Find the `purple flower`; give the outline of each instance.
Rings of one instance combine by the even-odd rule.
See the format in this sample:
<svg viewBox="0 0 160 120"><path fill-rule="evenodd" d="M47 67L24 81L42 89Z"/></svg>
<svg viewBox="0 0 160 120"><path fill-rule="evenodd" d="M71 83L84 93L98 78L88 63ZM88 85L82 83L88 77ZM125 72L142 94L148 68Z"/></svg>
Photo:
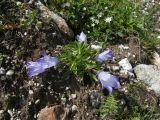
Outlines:
<svg viewBox="0 0 160 120"><path fill-rule="evenodd" d="M52 66L56 66L59 62L59 61L56 57L52 57L44 53L42 53L43 57L38 59L37 58L37 62L41 63L42 66L44 66L42 67L46 69L52 67Z"/></svg>
<svg viewBox="0 0 160 120"><path fill-rule="evenodd" d="M39 74L44 72L47 68L49 68L53 66L56 66L59 62L57 58L56 57L52 57L48 55L47 55L44 53L41 54L44 56L38 59L34 62L31 61L27 63L26 67L28 75L29 75L29 77L35 76Z"/></svg>
<svg viewBox="0 0 160 120"><path fill-rule="evenodd" d="M38 62L34 62L30 61L31 62L28 62L26 66L27 72L27 73L29 76L30 77L35 76L45 71L45 69L42 64Z"/></svg>
<svg viewBox="0 0 160 120"><path fill-rule="evenodd" d="M120 88L120 84L118 78L115 76L103 71L100 71L98 74L98 78L100 81L102 85L102 87L107 89L109 93L112 93L112 89L115 88L116 89Z"/></svg>
<svg viewBox="0 0 160 120"><path fill-rule="evenodd" d="M108 60L112 60L113 58L113 54L111 50L107 50L101 53L96 56L96 61L99 62L103 62Z"/></svg>
<svg viewBox="0 0 160 120"><path fill-rule="evenodd" d="M79 42L86 42L87 41L87 37L82 31L79 36L78 34L77 37L77 38Z"/></svg>

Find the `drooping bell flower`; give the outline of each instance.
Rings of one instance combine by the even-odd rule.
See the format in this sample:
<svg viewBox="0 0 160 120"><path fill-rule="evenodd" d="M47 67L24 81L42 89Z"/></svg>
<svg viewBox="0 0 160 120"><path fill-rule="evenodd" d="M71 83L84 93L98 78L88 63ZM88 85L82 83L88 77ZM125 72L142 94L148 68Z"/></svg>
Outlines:
<svg viewBox="0 0 160 120"><path fill-rule="evenodd" d="M38 59L34 62L33 61L29 61L26 66L28 76L30 77L35 76L41 73L42 73L48 68L55 66L59 63L58 59L56 57L52 57L46 54L47 53L42 53L43 57L42 57Z"/></svg>
<svg viewBox="0 0 160 120"><path fill-rule="evenodd" d="M113 58L113 52L111 50L107 50L101 53L96 56L96 61L99 62L103 62L108 60L112 60Z"/></svg>
<svg viewBox="0 0 160 120"><path fill-rule="evenodd" d="M40 64L44 66L42 67L46 69L54 66L56 66L59 62L59 61L56 57L52 57L43 52L41 54L44 56L36 60L37 62L42 63Z"/></svg>
<svg viewBox="0 0 160 120"><path fill-rule="evenodd" d="M78 34L77 37L78 41L82 43L83 42L87 42L87 37L82 31L79 36Z"/></svg>
<svg viewBox="0 0 160 120"><path fill-rule="evenodd" d="M44 72L45 70L45 69L41 63L37 62L35 62L29 61L26 66L28 76L30 77L35 76L39 74Z"/></svg>
<svg viewBox="0 0 160 120"><path fill-rule="evenodd" d="M103 71L99 71L101 72L98 72L98 78L101 83L102 87L108 90L109 93L112 93L113 88L116 89L120 88L120 83L118 79L119 78L115 76Z"/></svg>

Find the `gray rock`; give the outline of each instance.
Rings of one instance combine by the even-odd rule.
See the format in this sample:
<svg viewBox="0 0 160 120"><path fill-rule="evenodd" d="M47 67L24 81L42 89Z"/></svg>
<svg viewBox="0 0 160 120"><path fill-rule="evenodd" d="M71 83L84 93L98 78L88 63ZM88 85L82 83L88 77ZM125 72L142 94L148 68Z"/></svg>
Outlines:
<svg viewBox="0 0 160 120"><path fill-rule="evenodd" d="M121 66L123 70L130 71L132 71L132 66L127 58L126 58L122 59L122 60L118 62L119 66Z"/></svg>
<svg viewBox="0 0 160 120"><path fill-rule="evenodd" d="M120 69L120 67L118 66L112 66L112 70L115 71L119 71Z"/></svg>
<svg viewBox="0 0 160 120"><path fill-rule="evenodd" d="M71 108L72 112L78 111L78 107L75 105L74 104Z"/></svg>
<svg viewBox="0 0 160 120"><path fill-rule="evenodd" d="M61 100L62 104L65 104L67 100L65 97L62 97Z"/></svg>
<svg viewBox="0 0 160 120"><path fill-rule="evenodd" d="M160 84L160 69L155 65L151 65L139 64L141 65L137 65L134 69L135 75L136 73L137 79L138 81L142 81L147 84L150 88L150 89L154 90L156 94L160 95L160 86L159 88Z"/></svg>
<svg viewBox="0 0 160 120"><path fill-rule="evenodd" d="M77 95L75 94L71 94L71 98L74 99L76 99Z"/></svg>
<svg viewBox="0 0 160 120"><path fill-rule="evenodd" d="M153 55L154 59L153 63L159 67L160 69L160 55L155 51Z"/></svg>
<svg viewBox="0 0 160 120"><path fill-rule="evenodd" d="M11 117L13 116L13 112L10 110L7 111Z"/></svg>
<svg viewBox="0 0 160 120"><path fill-rule="evenodd" d="M5 69L1 67L0 70L0 75L5 74Z"/></svg>
<svg viewBox="0 0 160 120"><path fill-rule="evenodd" d="M14 73L14 71L12 70L8 70L6 74L8 76L12 76Z"/></svg>

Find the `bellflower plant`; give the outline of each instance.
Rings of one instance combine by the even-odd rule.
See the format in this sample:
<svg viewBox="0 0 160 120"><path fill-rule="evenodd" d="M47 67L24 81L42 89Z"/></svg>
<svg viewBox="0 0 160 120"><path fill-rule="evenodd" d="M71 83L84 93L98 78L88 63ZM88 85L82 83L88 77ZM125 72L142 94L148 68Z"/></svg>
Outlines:
<svg viewBox="0 0 160 120"><path fill-rule="evenodd" d="M59 61L56 57L52 57L46 54L47 53L42 53L43 57L42 57L38 59L34 62L32 61L28 62L26 66L27 72L29 76L30 77L35 76L39 74L44 72L47 68L49 68L53 66L56 66L59 62Z"/></svg>
<svg viewBox="0 0 160 120"><path fill-rule="evenodd" d="M95 68L99 68L99 67L96 63L96 61L94 61L94 56L96 53L96 51L92 49L91 48L88 44L82 43L75 41L77 42L74 42L64 46L64 50L62 54L61 53L60 58L63 64L64 63L66 64L62 66L65 68L63 69L69 69L68 71L72 72L73 73L80 78L83 78L84 74L84 73L88 73L91 69Z"/></svg>
<svg viewBox="0 0 160 120"><path fill-rule="evenodd" d="M115 88L116 89L120 88L120 83L117 77L106 72L102 71L101 71L99 72L98 73L98 79L99 79L101 83L103 88L107 89L109 93L112 93L112 89Z"/></svg>
<svg viewBox="0 0 160 120"><path fill-rule="evenodd" d="M103 62L108 60L112 60L113 58L113 52L111 50L107 50L101 53L96 56L96 61L99 62Z"/></svg>

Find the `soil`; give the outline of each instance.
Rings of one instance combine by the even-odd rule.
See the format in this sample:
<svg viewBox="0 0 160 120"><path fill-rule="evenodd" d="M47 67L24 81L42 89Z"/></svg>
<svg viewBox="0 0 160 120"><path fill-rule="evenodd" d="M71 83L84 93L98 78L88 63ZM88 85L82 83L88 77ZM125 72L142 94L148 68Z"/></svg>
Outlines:
<svg viewBox="0 0 160 120"><path fill-rule="evenodd" d="M57 105L61 105L68 110L66 119L71 120L100 120L98 109L108 93L102 89L101 85L97 81L93 81L87 78L82 82L76 80L72 75L67 78L69 80L65 80L62 76L63 70L59 72L55 68L51 68L46 71L38 76L31 78L30 79L27 75L25 66L28 60L35 60L40 57L39 51L44 51L52 56L57 56L61 50L62 45L69 43L63 36L61 32L56 29L54 22L47 23L43 23L43 27L38 29L34 26L29 29L21 29L15 24L17 23L6 22L7 17L3 13L3 18L2 22L4 23L6 27L5 32L0 32L0 51L3 55L3 60L1 66L4 70L4 72L0 73L0 120L10 120L12 117L12 120L36 120L38 114L41 110L47 106L51 107ZM128 38L124 45L129 46L129 49L123 50L118 47L122 44L119 44L107 46L115 53L115 60L118 61L123 58L128 57L131 61L134 68L134 65L143 61L147 63L143 57L145 53L141 47L138 40L134 38ZM112 71L113 74L120 75L121 81L125 81L128 77L127 75L122 76L117 72L113 71L110 66L117 65L117 62L110 62L106 67L107 70ZM8 10L13 10L15 7L11 4L1 10L3 11L7 9ZM10 70L14 71L14 73L10 75L5 74ZM122 87L119 91L114 90L119 93L123 93L123 84ZM15 13L19 14L19 11L15 11ZM15 15L15 17L19 18L19 15ZM121 97L125 99L125 96L122 95ZM29 5L29 9L33 9Z"/></svg>
<svg viewBox="0 0 160 120"><path fill-rule="evenodd" d="M28 31L26 36L19 36L17 33L23 34L23 32L17 29L12 30L8 30L5 34L2 34L0 46L0 51L4 56L3 63L2 61L1 67L5 69L6 73L9 70L13 70L15 74L8 76L5 74L0 75L1 79L0 84L0 104L4 114L0 115L1 119L9 120L10 118L24 120L32 120L37 119L37 115L41 109L47 106L62 105L70 111L68 114L68 119L79 120L96 120L100 119L99 116L98 109L102 101L106 98L106 94L103 92L101 87L99 83L88 79L86 75L84 82L78 82L73 76L69 76L68 80L64 80L61 76L63 71L59 72L53 68L49 69L44 73L36 77L28 78L25 67L27 60L34 60L39 57L38 51L42 50L47 52L47 53L52 55L56 55L60 49L55 47L56 45L52 43L51 45L51 41L46 41L49 37L43 38L43 34L48 34L42 32L42 35L39 31L30 32L35 34L31 35ZM111 45L110 47L116 55L116 59L119 60L125 57L128 57L126 53L132 53L130 54L138 57L132 57L132 61L139 61L140 55L139 48L136 53L132 54L138 46L140 49L140 44L133 45L132 46L130 42L125 44L127 46L131 46L129 49L121 51L119 47L121 45ZM75 111L72 111L72 107L74 104L77 107ZM118 65L115 63L111 63L107 65L109 66ZM113 73L114 71L106 66L106 70L107 69ZM128 78L128 76L122 76L122 78ZM63 45L61 44L57 44L58 46ZM114 72L119 75L119 72ZM72 98L73 95L77 97ZM11 110L11 113L7 112ZM31 38L30 36L35 36ZM58 40L53 38L52 38L54 40ZM45 47L42 46L45 44ZM94 101L99 100L96 102ZM119 52L116 51L119 50Z"/></svg>

